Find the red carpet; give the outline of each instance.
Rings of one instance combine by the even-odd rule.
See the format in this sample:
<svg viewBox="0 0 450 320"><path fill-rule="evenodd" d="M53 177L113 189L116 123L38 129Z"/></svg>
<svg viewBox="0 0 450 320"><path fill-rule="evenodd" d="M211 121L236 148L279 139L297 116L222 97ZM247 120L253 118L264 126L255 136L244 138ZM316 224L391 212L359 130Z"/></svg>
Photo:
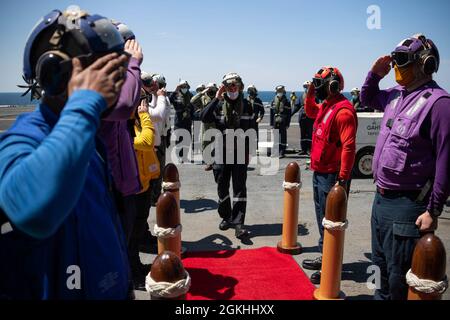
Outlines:
<svg viewBox="0 0 450 320"><path fill-rule="evenodd" d="M313 300L314 287L308 278L291 256L279 253L275 248L264 247L259 249L245 250L227 250L211 252L189 252L183 260L184 266L191 276L192 282L190 290L187 296L187 300Z"/></svg>

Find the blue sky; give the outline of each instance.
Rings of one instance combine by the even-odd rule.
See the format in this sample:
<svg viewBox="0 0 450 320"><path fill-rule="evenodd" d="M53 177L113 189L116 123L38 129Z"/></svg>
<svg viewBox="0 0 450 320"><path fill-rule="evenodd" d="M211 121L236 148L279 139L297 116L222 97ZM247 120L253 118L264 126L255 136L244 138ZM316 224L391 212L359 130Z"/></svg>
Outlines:
<svg viewBox="0 0 450 320"><path fill-rule="evenodd" d="M91 13L97 13L126 23L134 31L144 50L145 57L142 70L165 74L170 91L180 78L188 80L192 87L203 82L219 82L223 74L232 71L240 73L246 85L253 83L260 90L271 90L279 84L285 84L288 90L300 90L301 83L310 79L322 65L333 65L341 69L346 82L345 89L360 87L374 60L380 55L390 53L401 40L415 33L421 32L433 39L439 48L441 56L440 72L434 77L444 89L450 90L450 20L447 15L450 11L450 2L445 0L410 1L404 0L343 0L339 1L267 0L168 0L160 1L146 0L109 1L101 0L90 1L82 0L35 0L0 1L0 38L4 41L0 55L0 92L17 91L16 85L21 83L23 49L30 30L41 17L53 9L63 9L74 3ZM366 11L369 5L378 5L381 10L381 30L369 30L365 24L369 16ZM394 84L394 76L391 72L381 85L389 86Z"/></svg>

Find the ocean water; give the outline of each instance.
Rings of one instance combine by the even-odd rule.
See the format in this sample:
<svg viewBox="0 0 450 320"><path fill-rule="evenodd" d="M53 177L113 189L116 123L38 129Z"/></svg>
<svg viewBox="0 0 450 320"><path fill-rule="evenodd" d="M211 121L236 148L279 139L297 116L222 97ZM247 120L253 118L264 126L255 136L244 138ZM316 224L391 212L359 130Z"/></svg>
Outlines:
<svg viewBox="0 0 450 320"><path fill-rule="evenodd" d="M30 101L30 96L28 93L25 97L21 97L22 93L18 92L13 93L9 93L3 92L5 93L0 93L0 107L10 106L14 105L15 106L26 106L38 104L38 100ZM265 103L269 103L273 100L276 95L274 91L259 91L258 94L259 98ZM300 99L303 93L299 91L300 92L296 92L297 98ZM344 91L344 95L349 99L350 97L350 93ZM290 90L287 94L288 100L291 93Z"/></svg>
<svg viewBox="0 0 450 320"><path fill-rule="evenodd" d="M25 96L21 97L22 93L18 92L10 93L12 92L0 92L0 107L17 106L28 106L37 104L38 102L37 100L31 101L30 97L30 93Z"/></svg>

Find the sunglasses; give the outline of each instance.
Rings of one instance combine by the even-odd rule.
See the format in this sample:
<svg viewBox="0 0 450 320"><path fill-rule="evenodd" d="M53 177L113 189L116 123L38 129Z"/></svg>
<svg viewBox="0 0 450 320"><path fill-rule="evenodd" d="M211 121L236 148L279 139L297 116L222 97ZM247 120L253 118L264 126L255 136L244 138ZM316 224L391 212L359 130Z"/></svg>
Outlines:
<svg viewBox="0 0 450 320"><path fill-rule="evenodd" d="M228 83L224 85L226 86L224 87L229 88L233 88L238 87L237 83Z"/></svg>
<svg viewBox="0 0 450 320"><path fill-rule="evenodd" d="M153 81L152 79L145 79L147 80L143 80L142 83L144 86L149 87L152 85Z"/></svg>
<svg viewBox="0 0 450 320"><path fill-rule="evenodd" d="M404 67L408 65L417 60L418 56L416 53L406 52L392 52L391 54L392 62L393 66L396 65L399 67Z"/></svg>

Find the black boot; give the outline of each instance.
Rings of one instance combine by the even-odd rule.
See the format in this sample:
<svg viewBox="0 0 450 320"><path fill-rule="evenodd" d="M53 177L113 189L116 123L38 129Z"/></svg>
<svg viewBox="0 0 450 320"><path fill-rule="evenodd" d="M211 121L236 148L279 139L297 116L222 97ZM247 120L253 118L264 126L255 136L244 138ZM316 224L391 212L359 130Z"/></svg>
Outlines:
<svg viewBox="0 0 450 320"><path fill-rule="evenodd" d="M315 272L310 276L310 280L313 284L318 285L320 284L321 276L321 271L317 271Z"/></svg>
<svg viewBox="0 0 450 320"><path fill-rule="evenodd" d="M133 283L134 290L145 291L145 278L149 271L145 272L147 268L145 268L143 264L139 261L140 262L134 262L131 266L132 275Z"/></svg>
<svg viewBox="0 0 450 320"><path fill-rule="evenodd" d="M305 259L302 263L302 267L309 270L320 270L322 265L322 258L321 256L314 259Z"/></svg>
<svg viewBox="0 0 450 320"><path fill-rule="evenodd" d="M225 220L221 220L223 221L219 224L219 229L223 231L230 229L232 226L233 225L229 222Z"/></svg>
<svg viewBox="0 0 450 320"><path fill-rule="evenodd" d="M247 238L249 235L250 234L248 230L244 229L242 224L239 224L235 226L235 234L236 238L241 239Z"/></svg>

